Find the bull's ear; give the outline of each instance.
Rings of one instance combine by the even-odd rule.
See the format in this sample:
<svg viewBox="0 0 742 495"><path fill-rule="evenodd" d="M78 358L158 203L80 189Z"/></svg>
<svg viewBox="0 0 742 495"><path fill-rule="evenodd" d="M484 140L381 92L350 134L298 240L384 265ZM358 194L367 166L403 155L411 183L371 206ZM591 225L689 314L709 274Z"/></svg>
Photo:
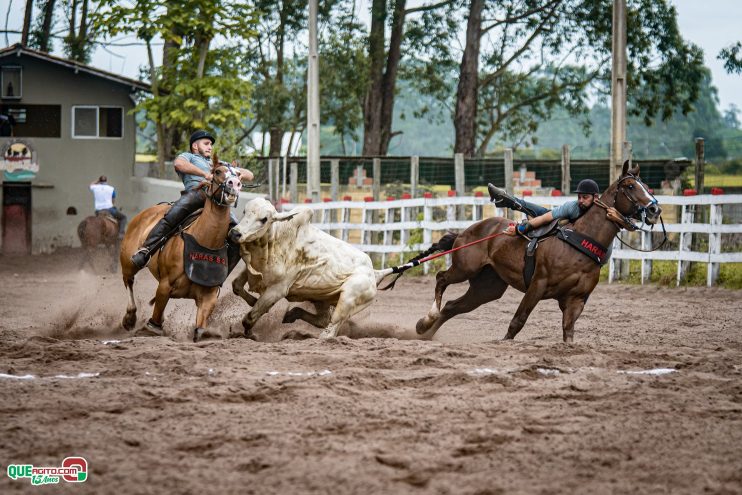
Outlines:
<svg viewBox="0 0 742 495"><path fill-rule="evenodd" d="M287 212L276 213L273 217L273 222L286 221L291 220L292 218L298 214L298 212L296 212L292 210L293 211Z"/></svg>

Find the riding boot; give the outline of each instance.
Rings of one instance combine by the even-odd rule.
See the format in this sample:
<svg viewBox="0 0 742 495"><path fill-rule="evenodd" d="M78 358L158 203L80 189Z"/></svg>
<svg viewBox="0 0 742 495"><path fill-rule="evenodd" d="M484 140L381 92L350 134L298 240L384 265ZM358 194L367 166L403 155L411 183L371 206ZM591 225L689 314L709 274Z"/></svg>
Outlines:
<svg viewBox="0 0 742 495"><path fill-rule="evenodd" d="M172 206L165 215L153 228L148 235L143 245L131 258L132 263L138 268L142 268L146 266L153 252L164 244L175 229L183 220L199 208L203 207L206 198L201 190L184 192L179 199Z"/></svg>
<svg viewBox="0 0 742 495"><path fill-rule="evenodd" d="M522 212L532 217L538 216L532 209L526 206L516 198L512 196L502 189L497 187L490 183L487 184L491 202L494 202L496 206Z"/></svg>

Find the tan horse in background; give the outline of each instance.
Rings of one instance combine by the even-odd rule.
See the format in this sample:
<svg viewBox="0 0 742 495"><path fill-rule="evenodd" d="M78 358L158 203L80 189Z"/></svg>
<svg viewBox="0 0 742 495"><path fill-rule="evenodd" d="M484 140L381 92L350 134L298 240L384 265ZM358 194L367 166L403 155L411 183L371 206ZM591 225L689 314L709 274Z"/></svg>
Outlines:
<svg viewBox="0 0 742 495"><path fill-rule="evenodd" d="M173 235L162 248L153 254L148 265L149 271L159 282L155 295L150 304L154 303L153 313L145 328L154 334L161 335L165 308L170 298L185 298L195 300L197 306L196 325L193 334L194 342L204 333L206 323L217 301L219 287L206 287L193 283L186 275L184 269L184 240L178 235ZM201 246L211 249L218 249L224 245L230 222L230 208L237 200L242 186L239 177L229 166L220 164L214 154L212 160L212 181L202 183L202 190L207 198L202 213L187 230ZM129 302L122 324L125 329L130 330L135 326L137 307L133 292L134 278L139 269L133 265L130 258L144 242L151 229L167 212L169 205L157 205L144 210L131 220L122 243L120 257L123 279L129 295Z"/></svg>
<svg viewBox="0 0 742 495"><path fill-rule="evenodd" d="M116 272L116 251L118 247L118 238L119 224L112 216L104 212L100 212L93 216L89 216L82 220L78 226L77 231L83 251L80 268L84 268L85 264L89 264L95 271L95 265L93 261L98 248L102 244L106 249L106 260L112 272Z"/></svg>

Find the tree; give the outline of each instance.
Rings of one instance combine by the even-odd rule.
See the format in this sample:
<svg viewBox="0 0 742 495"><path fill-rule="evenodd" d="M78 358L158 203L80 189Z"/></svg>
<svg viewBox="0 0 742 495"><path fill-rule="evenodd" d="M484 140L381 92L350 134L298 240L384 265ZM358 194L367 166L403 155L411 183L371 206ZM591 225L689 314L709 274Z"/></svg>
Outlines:
<svg viewBox="0 0 742 495"><path fill-rule="evenodd" d="M37 23L37 25L31 33L31 45L43 52L48 52L52 50L51 39L51 31L54 25L56 0L43 0L39 3L41 4L42 16Z"/></svg>
<svg viewBox="0 0 742 495"><path fill-rule="evenodd" d="M109 37L125 33L134 33L147 45L148 61L146 73L150 80L152 95L142 100L138 105L156 125L158 142L158 159L161 163L172 157L183 137L196 128L205 128L219 131L220 138L218 143L220 150L236 153L236 137L243 121L248 116L251 85L240 73L241 63L239 47L254 37L255 12L251 7L229 1L181 0L167 2L164 6L151 0L136 0L126 6L116 0L104 0L92 17L94 27ZM152 45L157 38L164 41L162 64L158 66L154 60ZM217 49L211 45L217 36L224 39Z"/></svg>
<svg viewBox="0 0 742 495"><path fill-rule="evenodd" d="M68 34L63 40L64 46L64 50L68 58L83 63L89 63L93 44L91 42L96 36L97 26L91 26L91 18L93 14L98 6L97 4L91 4L91 0L66 0L65 3L68 25Z"/></svg>
<svg viewBox="0 0 742 495"><path fill-rule="evenodd" d="M484 3L479 17L479 0L469 0L467 8L458 5L446 12L445 19L440 15L424 17L417 29L419 36L415 39L418 55L413 73L420 89L435 95L449 106L455 106L456 152L483 155L495 137L516 143L529 139L537 128L539 120L546 118L557 108L566 108L573 116L586 115L588 92L608 92L611 22L611 3L600 0L508 0ZM648 120L657 115L667 119L678 106L686 113L697 96L702 60L701 49L685 42L678 32L675 9L664 0L635 0L629 4L629 93L639 105L635 106ZM452 72L457 53L448 47L455 46L456 36L465 19L467 23L466 43L457 69ZM444 23L454 21L459 28L446 30L430 28ZM472 78L472 69L479 64L478 78ZM458 81L457 91L450 81Z"/></svg>
<svg viewBox="0 0 742 495"><path fill-rule="evenodd" d="M371 7L371 28L367 39L368 51L366 91L363 104L364 124L364 136L363 155L387 155L390 141L396 134L392 129L395 93L403 52L416 47L408 42L410 33L405 31L407 21L414 13L423 15L440 10L449 5L454 4L453 0L445 0L412 8L406 8L406 0L394 0L388 4L385 0L373 0ZM389 43L386 49L386 32L387 22L389 26Z"/></svg>
<svg viewBox="0 0 742 495"><path fill-rule="evenodd" d="M24 13L24 18L22 28L21 44L26 46L28 43L33 12L33 0L26 0L26 3Z"/></svg>
<svg viewBox="0 0 742 495"><path fill-rule="evenodd" d="M724 66L726 71L731 74L742 74L742 42L738 41L721 50L717 58L724 61Z"/></svg>

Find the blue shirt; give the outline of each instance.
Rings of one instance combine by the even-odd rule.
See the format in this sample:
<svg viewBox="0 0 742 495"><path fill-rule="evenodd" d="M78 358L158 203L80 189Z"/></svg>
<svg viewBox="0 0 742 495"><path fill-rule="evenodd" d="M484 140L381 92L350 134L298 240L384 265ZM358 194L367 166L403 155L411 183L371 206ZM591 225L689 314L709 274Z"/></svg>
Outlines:
<svg viewBox="0 0 742 495"><path fill-rule="evenodd" d="M202 156L187 152L179 154L178 157L183 159L194 165L206 173L211 173L211 162L206 158ZM204 181L206 177L190 174L184 174L180 172L176 172L183 182L186 191L190 191Z"/></svg>
<svg viewBox="0 0 742 495"><path fill-rule="evenodd" d="M552 215L554 219L561 219L576 220L580 216L582 212L579 207L578 201L574 200L565 203L556 207L552 211Z"/></svg>

